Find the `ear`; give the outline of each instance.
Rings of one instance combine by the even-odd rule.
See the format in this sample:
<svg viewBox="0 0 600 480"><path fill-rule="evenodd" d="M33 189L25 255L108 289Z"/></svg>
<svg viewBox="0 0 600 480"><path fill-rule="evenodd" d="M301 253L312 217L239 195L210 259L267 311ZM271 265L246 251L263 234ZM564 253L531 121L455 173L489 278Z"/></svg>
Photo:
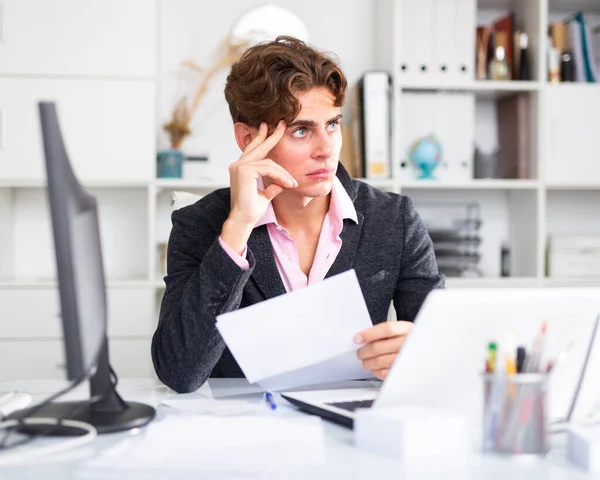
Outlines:
<svg viewBox="0 0 600 480"><path fill-rule="evenodd" d="M234 135L239 148L243 152L251 141L255 138L258 133L258 130L244 123L238 122L234 124Z"/></svg>

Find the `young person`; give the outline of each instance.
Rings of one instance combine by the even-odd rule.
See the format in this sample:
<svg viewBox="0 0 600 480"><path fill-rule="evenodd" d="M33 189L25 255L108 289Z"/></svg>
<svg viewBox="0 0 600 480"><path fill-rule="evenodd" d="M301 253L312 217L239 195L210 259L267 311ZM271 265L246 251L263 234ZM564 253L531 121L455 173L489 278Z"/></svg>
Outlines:
<svg viewBox="0 0 600 480"><path fill-rule="evenodd" d="M217 190L195 204L174 212L168 250L166 288L161 307L159 323L152 342L152 357L159 379L178 392L193 392L210 377L240 377L244 375L215 327L216 316L281 295L353 268L357 275L374 326L356 334L357 353L365 368L383 380L412 327L412 322L430 290L444 287L444 277L437 270L432 244L425 227L408 197L382 192L362 182L351 179L339 161L342 140L340 121L348 83L339 65L330 56L292 37L279 37L273 41L253 46L233 65L224 90L234 124L233 131L242 156L229 167L231 188ZM399 322L385 322L392 300Z"/></svg>

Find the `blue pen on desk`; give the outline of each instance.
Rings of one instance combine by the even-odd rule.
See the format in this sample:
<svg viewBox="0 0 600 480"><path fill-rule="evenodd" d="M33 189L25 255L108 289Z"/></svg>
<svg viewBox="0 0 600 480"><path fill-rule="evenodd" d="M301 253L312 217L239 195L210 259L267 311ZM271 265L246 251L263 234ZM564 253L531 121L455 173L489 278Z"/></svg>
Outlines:
<svg viewBox="0 0 600 480"><path fill-rule="evenodd" d="M271 409L272 410L276 410L277 406L277 405L274 400L273 396L270 391L265 393L265 398Z"/></svg>

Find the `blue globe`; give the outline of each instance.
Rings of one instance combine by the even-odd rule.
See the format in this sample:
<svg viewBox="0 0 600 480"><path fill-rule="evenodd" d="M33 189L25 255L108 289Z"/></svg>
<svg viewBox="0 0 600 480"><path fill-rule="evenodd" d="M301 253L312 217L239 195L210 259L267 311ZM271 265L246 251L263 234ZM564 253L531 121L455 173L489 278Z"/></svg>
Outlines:
<svg viewBox="0 0 600 480"><path fill-rule="evenodd" d="M409 156L410 161L422 171L418 179L435 179L433 172L440 163L442 159L442 149L441 145L433 135L429 135L429 136L418 139L411 145Z"/></svg>

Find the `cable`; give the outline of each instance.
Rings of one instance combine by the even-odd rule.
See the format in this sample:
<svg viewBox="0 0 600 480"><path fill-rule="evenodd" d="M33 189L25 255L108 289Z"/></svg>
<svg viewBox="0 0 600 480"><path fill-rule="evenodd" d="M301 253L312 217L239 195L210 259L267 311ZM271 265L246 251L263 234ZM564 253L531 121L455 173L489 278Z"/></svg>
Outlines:
<svg viewBox="0 0 600 480"><path fill-rule="evenodd" d="M82 429L87 432L86 434L57 443L45 446L9 454L0 455L0 466L31 459L45 455L59 453L77 447L84 445L92 441L97 435L97 431L91 424L73 420L63 420L51 418L42 418L15 420L11 420L0 423L0 429L10 429L15 426L19 426L23 424L30 425L63 425L69 427Z"/></svg>
<svg viewBox="0 0 600 480"><path fill-rule="evenodd" d="M64 417L76 415L80 411L88 406L105 398L111 391L115 389L118 382L118 377L110 365L111 385L102 393L93 397L79 405L55 420L55 422L48 424L48 428L34 434L29 435L25 438L11 445L7 445L8 440L14 431L23 425L34 413L63 395L67 394L81 383L88 377L87 375L73 382L68 386L62 390L52 395L37 405L29 409L27 415L16 421L17 423L12 425L4 426L0 422L0 431L5 428L6 432L0 444L0 452L22 446L41 436L50 434L62 425L69 426L64 421Z"/></svg>

